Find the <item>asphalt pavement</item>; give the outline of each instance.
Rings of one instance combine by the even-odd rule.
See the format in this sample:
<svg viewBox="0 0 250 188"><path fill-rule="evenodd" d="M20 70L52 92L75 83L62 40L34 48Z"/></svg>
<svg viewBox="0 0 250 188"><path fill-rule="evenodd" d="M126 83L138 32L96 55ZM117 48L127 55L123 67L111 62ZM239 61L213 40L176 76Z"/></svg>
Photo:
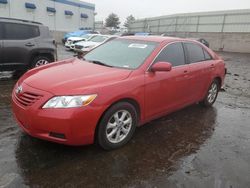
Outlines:
<svg viewBox="0 0 250 188"><path fill-rule="evenodd" d="M250 183L250 54L228 53L219 53L225 60L228 72L225 82L225 91L220 92L216 104L211 108L205 108L196 104L149 123L137 129L134 138L124 147L114 151L107 152L94 145L79 147L69 147L32 138L21 131L13 118L11 108L11 92L16 81L11 78L11 72L0 72L0 188L7 187L121 187L177 187L186 188L195 187L220 188L249 187ZM59 45L59 58L63 59L74 56L72 52L65 51L63 47Z"/></svg>

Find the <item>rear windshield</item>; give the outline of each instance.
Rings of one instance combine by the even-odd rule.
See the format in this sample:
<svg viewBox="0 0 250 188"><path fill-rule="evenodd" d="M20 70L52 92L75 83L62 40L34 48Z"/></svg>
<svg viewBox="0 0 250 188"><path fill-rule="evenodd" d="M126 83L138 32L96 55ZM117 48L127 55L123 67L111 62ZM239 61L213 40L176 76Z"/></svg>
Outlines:
<svg viewBox="0 0 250 188"><path fill-rule="evenodd" d="M156 47L158 43L154 42L142 41L135 40L121 39L115 39L100 46L95 49L87 54L84 58L88 61L98 61L110 66L115 67L123 68L134 69L138 68L152 52Z"/></svg>

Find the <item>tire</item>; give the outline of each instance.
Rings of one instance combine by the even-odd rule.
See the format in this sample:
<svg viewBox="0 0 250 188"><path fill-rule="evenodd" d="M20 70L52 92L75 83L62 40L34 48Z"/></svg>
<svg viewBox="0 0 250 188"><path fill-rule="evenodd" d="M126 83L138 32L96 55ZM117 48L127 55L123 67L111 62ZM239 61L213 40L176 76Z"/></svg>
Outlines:
<svg viewBox="0 0 250 188"><path fill-rule="evenodd" d="M48 64L52 62L52 60L47 57L43 56L38 56L33 59L31 64L31 68L33 68L43 65Z"/></svg>
<svg viewBox="0 0 250 188"><path fill-rule="evenodd" d="M133 135L135 131L136 127L138 123L138 115L136 110L134 106L131 104L127 102L120 102L109 108L102 118L98 126L97 133L97 141L99 145L100 146L105 150L111 150L119 148L129 142Z"/></svg>
<svg viewBox="0 0 250 188"><path fill-rule="evenodd" d="M201 100L201 104L206 107L209 107L213 105L217 98L220 87L220 84L218 80L216 78L211 84L207 92L206 96L202 102Z"/></svg>

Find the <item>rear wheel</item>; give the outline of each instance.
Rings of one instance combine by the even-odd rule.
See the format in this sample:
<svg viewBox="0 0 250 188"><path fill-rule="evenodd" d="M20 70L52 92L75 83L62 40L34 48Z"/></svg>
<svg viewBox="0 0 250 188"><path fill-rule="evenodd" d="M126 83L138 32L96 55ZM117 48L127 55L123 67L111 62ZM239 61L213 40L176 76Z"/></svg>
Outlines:
<svg viewBox="0 0 250 188"><path fill-rule="evenodd" d="M210 86L207 92L206 96L202 102L200 103L204 106L208 107L213 105L217 98L220 86L219 81L216 79L215 79Z"/></svg>
<svg viewBox="0 0 250 188"><path fill-rule="evenodd" d="M35 57L32 61L31 66L31 68L33 68L44 65L48 64L52 62L52 60L45 56L37 56L39 57Z"/></svg>
<svg viewBox="0 0 250 188"><path fill-rule="evenodd" d="M98 129L97 140L99 144L102 148L106 150L110 150L118 148L126 144L132 137L135 131L135 129L137 125L137 113L135 108L132 104L125 102L120 102L110 108L104 115L100 122Z"/></svg>

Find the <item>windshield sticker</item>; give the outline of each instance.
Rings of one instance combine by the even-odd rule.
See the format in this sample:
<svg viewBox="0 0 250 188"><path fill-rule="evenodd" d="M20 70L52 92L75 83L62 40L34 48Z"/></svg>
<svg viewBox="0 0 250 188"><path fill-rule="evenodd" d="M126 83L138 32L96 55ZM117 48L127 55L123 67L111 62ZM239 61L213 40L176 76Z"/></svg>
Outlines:
<svg viewBox="0 0 250 188"><path fill-rule="evenodd" d="M123 65L124 68L129 68L131 66L127 65Z"/></svg>
<svg viewBox="0 0 250 188"><path fill-rule="evenodd" d="M135 44L131 44L127 47L132 48L139 48L143 49L147 48L148 45L144 44L139 44L133 43Z"/></svg>

